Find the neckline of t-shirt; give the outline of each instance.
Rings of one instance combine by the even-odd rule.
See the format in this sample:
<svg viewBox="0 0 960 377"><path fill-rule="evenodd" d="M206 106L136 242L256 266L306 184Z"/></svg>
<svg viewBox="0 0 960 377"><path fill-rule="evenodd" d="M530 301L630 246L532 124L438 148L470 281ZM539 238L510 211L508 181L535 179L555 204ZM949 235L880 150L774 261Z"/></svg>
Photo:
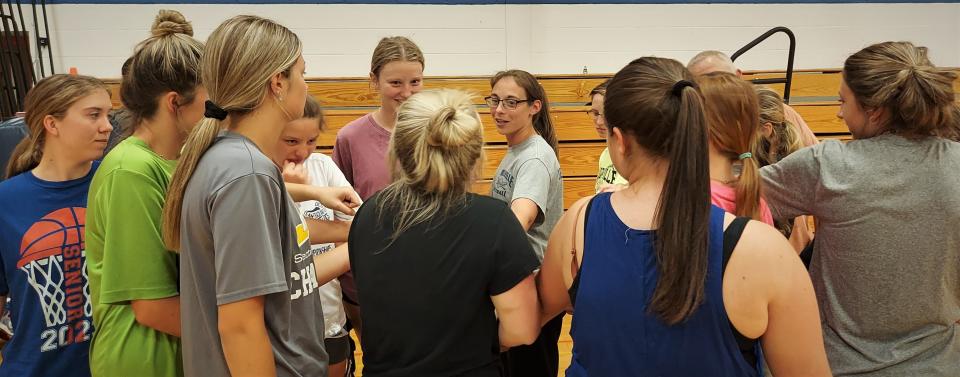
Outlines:
<svg viewBox="0 0 960 377"><path fill-rule="evenodd" d="M84 176L66 181L50 181L42 179L33 174L32 170L26 172L25 177L30 182L35 185L46 188L61 189L69 188L88 183L91 180L99 165L100 161L93 161L89 170Z"/></svg>
<svg viewBox="0 0 960 377"><path fill-rule="evenodd" d="M539 134L535 133L526 140L522 142L513 146L508 146L509 149L522 149L527 147L535 143L537 139L546 141Z"/></svg>
<svg viewBox="0 0 960 377"><path fill-rule="evenodd" d="M155 151L142 139L131 134L127 139L133 144L138 147L148 152L157 158L163 161L170 163L175 163L179 160L174 159L170 160L171 159L166 159Z"/></svg>
<svg viewBox="0 0 960 377"><path fill-rule="evenodd" d="M368 115L367 113L368 120L374 127L376 129L381 133L386 135L389 136L392 134L392 131L385 128L378 123L375 119L373 115L375 113L369 113Z"/></svg>

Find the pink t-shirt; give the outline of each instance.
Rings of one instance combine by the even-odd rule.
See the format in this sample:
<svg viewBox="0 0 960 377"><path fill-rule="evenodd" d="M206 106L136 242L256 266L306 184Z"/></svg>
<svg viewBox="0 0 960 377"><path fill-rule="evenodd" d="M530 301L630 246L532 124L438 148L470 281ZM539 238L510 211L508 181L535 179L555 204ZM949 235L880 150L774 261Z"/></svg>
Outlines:
<svg viewBox="0 0 960 377"><path fill-rule="evenodd" d="M719 182L713 181L711 179L711 199L712 203L730 213L734 213L736 209L736 198L735 189ZM771 212L765 200L761 199L760 204L761 218L763 222L773 226L774 223Z"/></svg>
<svg viewBox="0 0 960 377"><path fill-rule="evenodd" d="M360 196L365 201L371 196L387 186L391 181L391 175L386 156L391 133L376 123L371 113L352 121L338 132L334 148L331 157Z"/></svg>

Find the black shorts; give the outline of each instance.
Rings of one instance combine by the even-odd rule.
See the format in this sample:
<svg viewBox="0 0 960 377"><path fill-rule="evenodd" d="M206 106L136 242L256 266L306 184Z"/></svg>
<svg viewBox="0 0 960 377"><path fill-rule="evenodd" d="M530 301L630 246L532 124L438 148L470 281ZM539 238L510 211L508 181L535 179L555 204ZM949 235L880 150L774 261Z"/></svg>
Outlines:
<svg viewBox="0 0 960 377"><path fill-rule="evenodd" d="M324 343L325 349L329 356L329 364L336 364L344 361L348 358L350 351L348 340L349 335L343 335L343 336L332 338L325 338Z"/></svg>

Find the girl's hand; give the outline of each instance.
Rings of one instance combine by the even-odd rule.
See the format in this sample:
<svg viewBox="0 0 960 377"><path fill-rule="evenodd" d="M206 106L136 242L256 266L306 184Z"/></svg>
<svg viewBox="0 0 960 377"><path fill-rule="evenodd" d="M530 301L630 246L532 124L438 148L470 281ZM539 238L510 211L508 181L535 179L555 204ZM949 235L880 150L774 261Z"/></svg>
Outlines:
<svg viewBox="0 0 960 377"><path fill-rule="evenodd" d="M355 215L355 208L359 207L362 202L357 193L351 187L314 187L314 199L318 201L325 207L338 212L348 215Z"/></svg>
<svg viewBox="0 0 960 377"><path fill-rule="evenodd" d="M283 181L287 183L308 184L309 180L309 174L304 164L299 164L289 161L285 161L282 171Z"/></svg>

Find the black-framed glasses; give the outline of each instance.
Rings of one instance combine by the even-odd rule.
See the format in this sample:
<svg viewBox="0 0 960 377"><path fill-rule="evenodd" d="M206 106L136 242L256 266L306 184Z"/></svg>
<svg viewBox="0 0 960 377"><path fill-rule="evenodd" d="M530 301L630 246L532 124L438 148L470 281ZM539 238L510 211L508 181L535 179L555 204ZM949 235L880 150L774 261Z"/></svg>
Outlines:
<svg viewBox="0 0 960 377"><path fill-rule="evenodd" d="M534 101L530 99L522 99L510 98L502 99L495 97L489 96L484 98L485 102L489 106L491 110L494 110L502 103L505 109L512 110L516 109L521 103L528 103Z"/></svg>

